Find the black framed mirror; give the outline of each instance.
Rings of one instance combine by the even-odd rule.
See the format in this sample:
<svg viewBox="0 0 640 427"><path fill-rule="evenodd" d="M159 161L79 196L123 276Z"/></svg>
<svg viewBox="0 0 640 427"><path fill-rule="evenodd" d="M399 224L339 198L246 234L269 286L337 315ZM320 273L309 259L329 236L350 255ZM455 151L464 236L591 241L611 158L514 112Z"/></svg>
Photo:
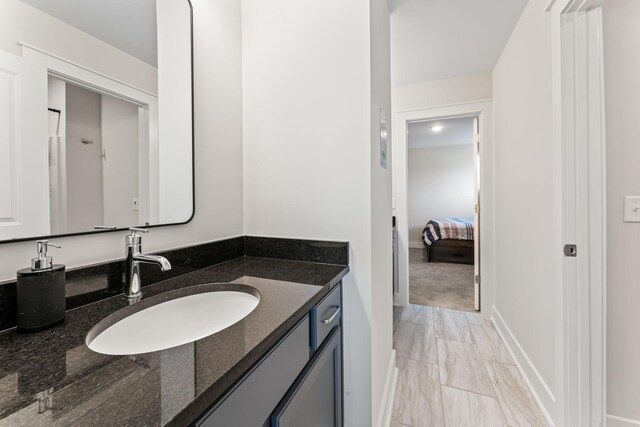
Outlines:
<svg viewBox="0 0 640 427"><path fill-rule="evenodd" d="M193 64L192 6L190 0L114 0L107 2L80 0L65 2L54 0L4 0L0 5L0 154L0 243L114 231L133 227L153 227L182 224L190 221L194 214Z"/></svg>

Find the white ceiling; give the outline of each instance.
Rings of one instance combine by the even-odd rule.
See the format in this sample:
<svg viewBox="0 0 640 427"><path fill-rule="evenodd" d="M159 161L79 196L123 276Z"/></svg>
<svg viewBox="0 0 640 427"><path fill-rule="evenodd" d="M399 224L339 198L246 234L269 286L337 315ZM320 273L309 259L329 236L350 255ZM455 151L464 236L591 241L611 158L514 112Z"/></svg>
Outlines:
<svg viewBox="0 0 640 427"><path fill-rule="evenodd" d="M22 1L119 49L157 68L157 43L156 0L22 0Z"/></svg>
<svg viewBox="0 0 640 427"><path fill-rule="evenodd" d="M471 117L440 120L413 122L408 124L408 149L429 148L447 146L454 146L472 144L473 140L473 118ZM437 125L443 126L441 132L434 132L431 128Z"/></svg>
<svg viewBox="0 0 640 427"><path fill-rule="evenodd" d="M391 66L393 86L403 85L491 71L496 63L528 0L389 0L391 11Z"/></svg>

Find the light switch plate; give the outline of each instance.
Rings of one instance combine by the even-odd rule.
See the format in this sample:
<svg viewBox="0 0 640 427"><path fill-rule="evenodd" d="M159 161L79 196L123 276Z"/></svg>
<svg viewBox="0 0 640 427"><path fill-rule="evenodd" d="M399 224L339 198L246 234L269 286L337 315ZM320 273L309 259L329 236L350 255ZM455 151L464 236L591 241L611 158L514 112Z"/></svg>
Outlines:
<svg viewBox="0 0 640 427"><path fill-rule="evenodd" d="M630 223L635 222L640 222L640 196L624 196L624 222Z"/></svg>

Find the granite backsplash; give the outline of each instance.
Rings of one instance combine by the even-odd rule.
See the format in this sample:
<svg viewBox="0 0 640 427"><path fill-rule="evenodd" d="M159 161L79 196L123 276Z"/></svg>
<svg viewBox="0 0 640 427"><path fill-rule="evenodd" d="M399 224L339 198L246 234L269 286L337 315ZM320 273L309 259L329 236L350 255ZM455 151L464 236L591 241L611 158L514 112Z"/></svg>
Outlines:
<svg viewBox="0 0 640 427"><path fill-rule="evenodd" d="M242 236L224 240L153 253L166 257L172 265L172 270L163 272L155 266L141 263L142 287L244 256L284 259L346 266L349 262L348 243L250 236ZM124 259L71 269L66 271L66 298L67 310L75 308L110 297L122 292L124 272ZM16 327L16 281L0 282L0 331Z"/></svg>

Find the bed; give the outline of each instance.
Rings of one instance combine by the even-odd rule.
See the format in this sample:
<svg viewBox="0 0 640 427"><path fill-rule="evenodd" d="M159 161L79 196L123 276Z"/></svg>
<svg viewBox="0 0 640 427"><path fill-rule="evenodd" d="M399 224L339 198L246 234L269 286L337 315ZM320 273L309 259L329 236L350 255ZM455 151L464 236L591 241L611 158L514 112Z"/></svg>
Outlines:
<svg viewBox="0 0 640 427"><path fill-rule="evenodd" d="M461 218L441 218L428 221L423 231L422 237L427 253L427 262L442 262L466 264L474 264L474 227L473 220Z"/></svg>

